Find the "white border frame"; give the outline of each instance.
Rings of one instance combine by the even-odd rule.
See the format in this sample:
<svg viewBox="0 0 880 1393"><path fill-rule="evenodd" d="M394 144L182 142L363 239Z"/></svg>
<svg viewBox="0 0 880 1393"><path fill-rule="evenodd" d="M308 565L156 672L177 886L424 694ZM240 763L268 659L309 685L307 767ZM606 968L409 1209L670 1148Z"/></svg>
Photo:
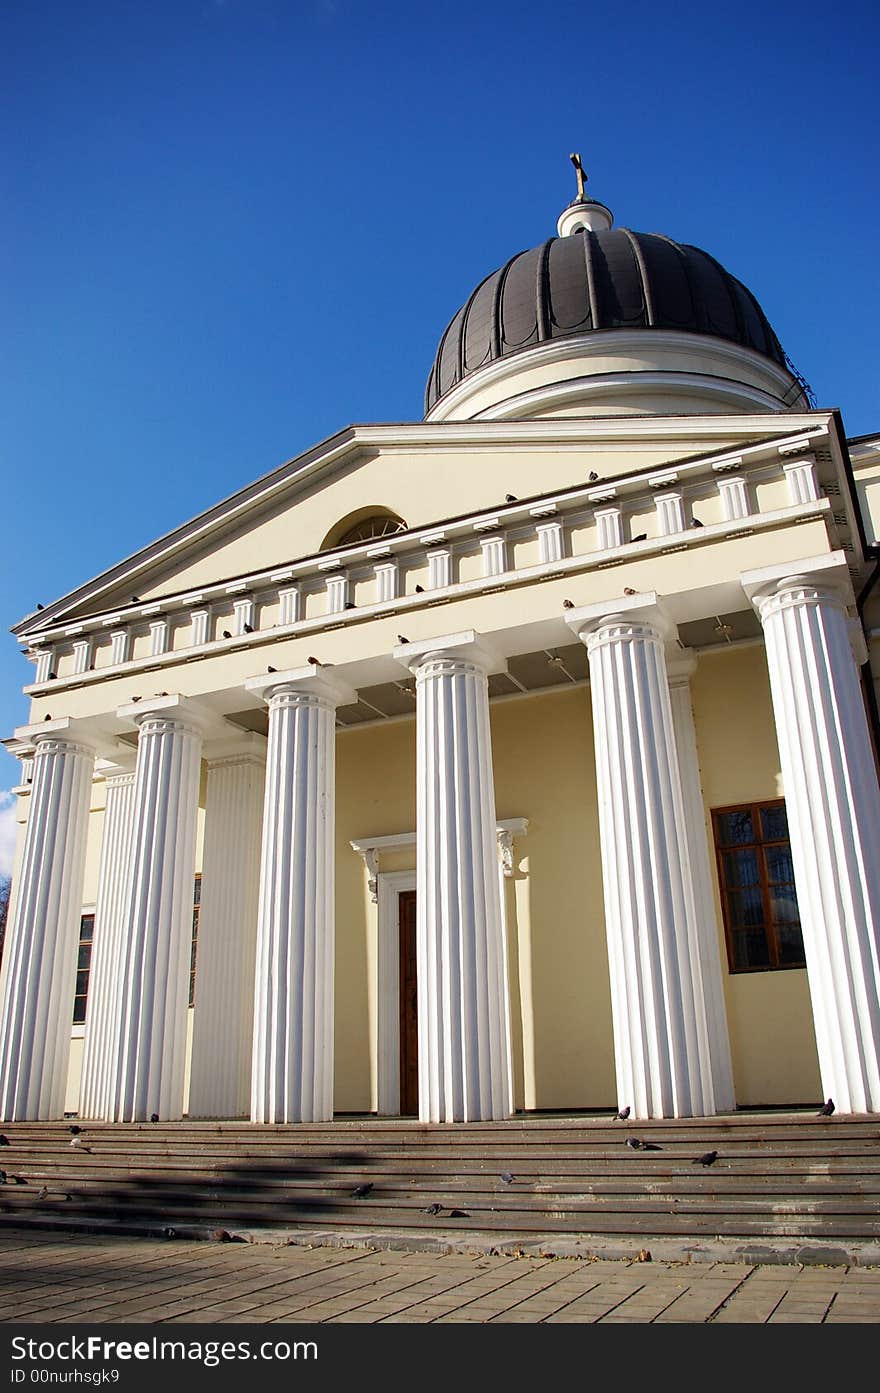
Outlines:
<svg viewBox="0 0 880 1393"><path fill-rule="evenodd" d="M400 1112L399 962L399 900L401 893L416 890L417 872L413 869L399 872L382 872L378 873L377 1013L377 1113L381 1116L398 1116Z"/></svg>

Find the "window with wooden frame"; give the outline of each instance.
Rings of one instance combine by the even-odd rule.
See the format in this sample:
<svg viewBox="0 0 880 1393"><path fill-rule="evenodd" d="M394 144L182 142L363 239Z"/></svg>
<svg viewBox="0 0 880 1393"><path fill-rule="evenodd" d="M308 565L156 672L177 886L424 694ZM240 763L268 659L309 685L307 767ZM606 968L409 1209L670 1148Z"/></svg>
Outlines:
<svg viewBox="0 0 880 1393"><path fill-rule="evenodd" d="M784 799L713 810L712 817L729 966L732 973L805 967L805 962Z"/></svg>
<svg viewBox="0 0 880 1393"><path fill-rule="evenodd" d="M76 994L74 1000L73 1025L79 1025L85 1023L95 917L94 912L81 914L76 983Z"/></svg>

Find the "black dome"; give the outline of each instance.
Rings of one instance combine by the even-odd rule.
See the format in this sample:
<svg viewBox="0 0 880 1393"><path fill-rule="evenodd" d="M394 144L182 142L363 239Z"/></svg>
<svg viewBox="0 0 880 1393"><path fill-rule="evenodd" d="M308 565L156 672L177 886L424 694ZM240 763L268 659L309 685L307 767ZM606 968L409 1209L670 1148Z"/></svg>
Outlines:
<svg viewBox="0 0 880 1393"><path fill-rule="evenodd" d="M453 387L486 364L551 340L616 329L666 329L709 335L741 344L787 366L784 352L753 294L706 252L657 234L639 233L620 228L552 238L536 248L519 253L481 283L451 321L440 342L426 388L426 413Z"/></svg>

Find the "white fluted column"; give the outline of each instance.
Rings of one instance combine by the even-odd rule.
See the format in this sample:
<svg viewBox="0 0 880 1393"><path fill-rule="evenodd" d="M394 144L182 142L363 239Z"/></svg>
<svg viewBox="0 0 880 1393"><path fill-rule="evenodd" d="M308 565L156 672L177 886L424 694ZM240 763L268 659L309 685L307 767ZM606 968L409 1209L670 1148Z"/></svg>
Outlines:
<svg viewBox="0 0 880 1393"><path fill-rule="evenodd" d="M609 959L618 1101L631 1107L634 1118L712 1115L717 1109L712 1089L706 1009L702 989L697 924L664 651L665 626L654 593L616 600L614 604L571 612L568 621L588 647L598 785L605 912Z"/></svg>
<svg viewBox="0 0 880 1393"><path fill-rule="evenodd" d="M824 1097L832 1097L839 1112L880 1112L880 793L854 655L844 587L849 588L844 563L839 567L840 585L826 572L828 559L811 574L784 578L762 587L760 572L742 577L763 623L799 908Z"/></svg>
<svg viewBox="0 0 880 1393"><path fill-rule="evenodd" d="M731 1111L736 1107L718 928L712 882L712 874L690 682L697 663L692 653L685 653L668 664L671 711L684 809L684 825L690 861L691 877L696 915L697 942L700 964L700 975L707 1019L711 1085L716 1112Z"/></svg>
<svg viewBox="0 0 880 1393"><path fill-rule="evenodd" d="M253 1028L255 955L260 873L261 822L265 768L265 741L254 734L235 750L208 759L198 947L198 959L188 1113L192 1117L232 1118L249 1115Z"/></svg>
<svg viewBox="0 0 880 1393"><path fill-rule="evenodd" d="M75 722L60 721L53 732L34 733L33 775L22 860L14 900L13 919L8 927L0 985L0 1120L50 1120L63 1116L75 990L87 830L94 750L76 736Z"/></svg>
<svg viewBox="0 0 880 1393"><path fill-rule="evenodd" d="M121 947L122 981L119 1031L112 1083L112 1121L140 1121L156 1113L165 1121L182 1117L195 857L195 838L200 779L201 729L198 719L182 699L172 699L151 709L125 708L139 728L129 883L125 904Z"/></svg>
<svg viewBox="0 0 880 1393"><path fill-rule="evenodd" d="M487 677L493 658L471 632L396 649L394 656L415 674L417 697L417 936L419 1116L424 1123L499 1119L512 1114L513 1101L507 978L499 882Z"/></svg>
<svg viewBox="0 0 880 1393"><path fill-rule="evenodd" d="M335 711L338 704L355 700L357 694L317 664L245 683L248 690L260 693L269 705L269 734L264 805L254 1002L251 1121L265 1123L331 1120L333 1111L335 864Z"/></svg>
<svg viewBox="0 0 880 1393"><path fill-rule="evenodd" d="M112 771L105 772L106 799L84 1036L84 1049L78 1113L83 1117L110 1120L113 1116L111 1097L120 1021L123 977L123 918L129 886L129 854L135 790L134 770Z"/></svg>

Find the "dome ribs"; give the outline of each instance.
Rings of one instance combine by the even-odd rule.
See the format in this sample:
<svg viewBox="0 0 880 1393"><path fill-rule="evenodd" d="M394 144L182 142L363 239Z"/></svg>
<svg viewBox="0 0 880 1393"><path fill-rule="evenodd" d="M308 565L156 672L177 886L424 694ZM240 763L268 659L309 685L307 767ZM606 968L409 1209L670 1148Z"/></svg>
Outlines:
<svg viewBox="0 0 880 1393"><path fill-rule="evenodd" d="M598 311L597 328L605 329L649 327L642 278L633 247L621 228L613 231L600 231L595 234L593 266L597 293Z"/></svg>
<svg viewBox="0 0 880 1393"><path fill-rule="evenodd" d="M734 315L737 331L737 338L741 343L749 344L750 340L745 324L739 297L736 291L737 282L715 258L705 251L701 251L701 255L715 267L720 277L728 296Z"/></svg>
<svg viewBox="0 0 880 1393"><path fill-rule="evenodd" d="M538 327L538 307L535 295L537 280L537 264L543 247L539 246L520 253L507 265L501 305L501 323L502 355L539 342Z"/></svg>
<svg viewBox="0 0 880 1393"><path fill-rule="evenodd" d="M664 248L674 260L680 271L689 296L689 312L674 317L667 310L658 316L657 327L674 327L706 332L706 317L701 298L696 291L691 271L689 259L680 245L672 239L661 234L638 234L647 237L651 243Z"/></svg>
<svg viewBox="0 0 880 1393"><path fill-rule="evenodd" d="M589 298L591 319L593 329L599 329L598 302L593 264L594 248L594 233L589 231L583 234L584 246L584 256Z"/></svg>
<svg viewBox="0 0 880 1393"><path fill-rule="evenodd" d="M549 272L549 258L551 245L554 238L544 243L540 249L536 267L536 297L538 342L544 342L552 337Z"/></svg>
<svg viewBox="0 0 880 1393"><path fill-rule="evenodd" d="M593 326L592 310L588 292L588 279L585 273L583 243L587 234L580 232L577 236L553 239L549 244L546 287L549 317L548 334L553 339L577 333L589 332Z"/></svg>
<svg viewBox="0 0 880 1393"><path fill-rule="evenodd" d="M642 296L647 317L648 326L653 327L656 323L649 279L638 236L625 227L620 230L631 246L638 271L641 285Z"/></svg>

